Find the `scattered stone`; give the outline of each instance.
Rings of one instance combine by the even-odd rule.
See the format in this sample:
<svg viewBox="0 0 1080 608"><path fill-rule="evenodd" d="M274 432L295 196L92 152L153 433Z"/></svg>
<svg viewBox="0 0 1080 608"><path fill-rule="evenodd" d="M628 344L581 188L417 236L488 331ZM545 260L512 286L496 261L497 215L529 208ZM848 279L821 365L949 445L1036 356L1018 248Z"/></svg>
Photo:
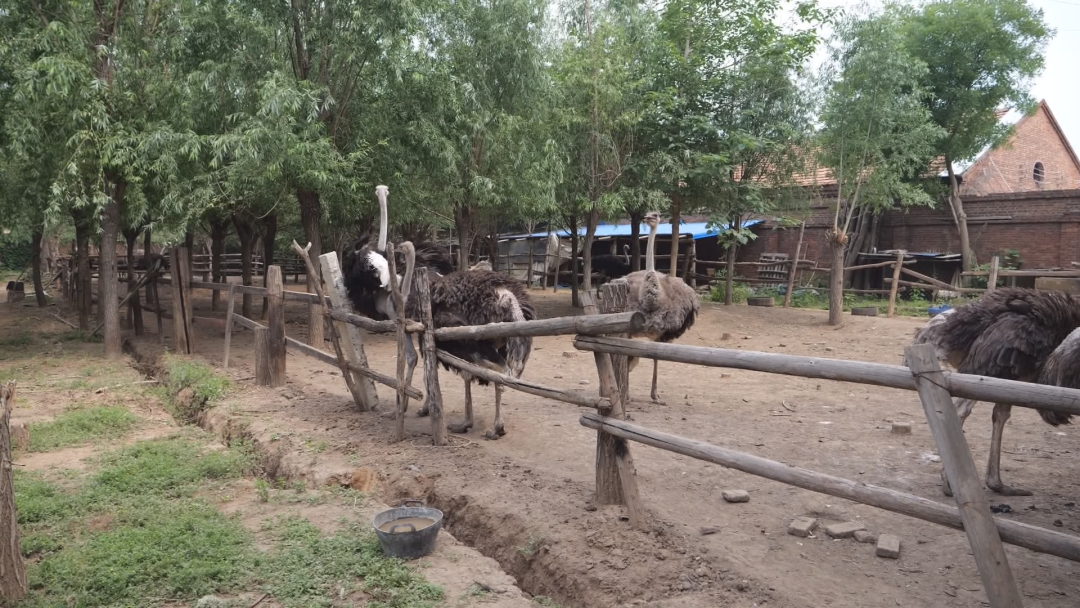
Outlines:
<svg viewBox="0 0 1080 608"><path fill-rule="evenodd" d="M590 512L594 512L598 509L595 505L591 504L586 504L585 509L586 511Z"/></svg>
<svg viewBox="0 0 1080 608"><path fill-rule="evenodd" d="M227 608L230 604L227 600L213 595L208 595L200 598L196 604L196 608Z"/></svg>
<svg viewBox="0 0 1080 608"><path fill-rule="evenodd" d="M750 497L747 491L743 490L723 490L722 495L724 500L730 503L737 503L748 502Z"/></svg>
<svg viewBox="0 0 1080 608"><path fill-rule="evenodd" d="M1056 527L1063 527L1063 522L1061 519L1058 519L1054 520L1053 525Z"/></svg>
<svg viewBox="0 0 1080 608"><path fill-rule="evenodd" d="M788 529L789 534L805 538L811 535L813 531L817 528L818 522L816 518L806 517L798 517L789 524Z"/></svg>
<svg viewBox="0 0 1080 608"><path fill-rule="evenodd" d="M858 522L841 522L828 525L824 529L826 534L831 537L837 539L853 537L854 533L859 530L865 530L865 525Z"/></svg>
<svg viewBox="0 0 1080 608"><path fill-rule="evenodd" d="M875 543L879 540L877 535L869 532L865 530L859 530L854 532L854 536L855 540L861 543L866 543L870 544Z"/></svg>
<svg viewBox="0 0 1080 608"><path fill-rule="evenodd" d="M909 422L893 422L891 428L892 434L902 435L906 435L911 434L912 430L912 424Z"/></svg>
<svg viewBox="0 0 1080 608"><path fill-rule="evenodd" d="M688 591L692 589L693 587L692 583L688 581L682 581L679 586L679 589L683 591Z"/></svg>
<svg viewBox="0 0 1080 608"><path fill-rule="evenodd" d="M900 552L900 540L897 536L889 534L882 534L878 540L876 551L876 556L891 559L898 559Z"/></svg>
<svg viewBox="0 0 1080 608"><path fill-rule="evenodd" d="M735 586L737 590L741 592L745 592L749 590L750 586L749 581L744 579L737 582Z"/></svg>
<svg viewBox="0 0 1080 608"><path fill-rule="evenodd" d="M582 380L578 382L581 385L588 385L590 381L586 380Z"/></svg>
<svg viewBox="0 0 1080 608"><path fill-rule="evenodd" d="M991 505L990 508L991 512L997 514L1008 514L1014 512L1010 505L1005 503L1002 503L998 505Z"/></svg>
<svg viewBox="0 0 1080 608"><path fill-rule="evenodd" d="M832 347L825 347L824 351L825 350L827 352L833 352L835 349Z"/></svg>
<svg viewBox="0 0 1080 608"><path fill-rule="evenodd" d="M699 528L699 533L703 536L714 534L720 532L722 528L718 526L707 526Z"/></svg>
<svg viewBox="0 0 1080 608"><path fill-rule="evenodd" d="M562 356L566 358L571 358L575 356L575 351L563 351Z"/></svg>
<svg viewBox="0 0 1080 608"><path fill-rule="evenodd" d="M722 334L721 339L722 340L729 340L733 338L732 334L726 332Z"/></svg>

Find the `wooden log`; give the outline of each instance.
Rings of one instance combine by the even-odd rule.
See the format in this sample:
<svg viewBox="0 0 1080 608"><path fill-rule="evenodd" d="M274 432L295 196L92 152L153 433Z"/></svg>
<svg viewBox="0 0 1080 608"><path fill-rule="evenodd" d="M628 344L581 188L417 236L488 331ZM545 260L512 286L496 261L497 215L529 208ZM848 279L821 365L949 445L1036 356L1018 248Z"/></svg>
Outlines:
<svg viewBox="0 0 1080 608"><path fill-rule="evenodd" d="M596 482L596 501L601 504L622 504L626 506L632 527L642 530L645 526L645 513L637 486L636 472L628 444L623 440L602 432L597 433ZM594 353L599 378L600 394L611 401L611 409L597 407L598 415L604 416L608 414L620 418L625 417L625 403L615 375L612 357L604 353ZM586 314L595 314L599 311L593 290L582 290L579 294L580 300ZM611 468L612 461L616 467Z"/></svg>
<svg viewBox="0 0 1080 608"><path fill-rule="evenodd" d="M337 367L337 360L334 354L322 350L290 337L286 337L286 343L287 347L299 353L313 358L333 366ZM394 379L371 369L347 362L347 367L354 375L377 382L396 390L397 384ZM410 398L423 399L424 393L412 387L406 387L406 392Z"/></svg>
<svg viewBox="0 0 1080 608"><path fill-rule="evenodd" d="M271 386L272 380L270 365L270 358L269 329L260 325L254 329L254 349L255 371L255 381L258 386Z"/></svg>
<svg viewBox="0 0 1080 608"><path fill-rule="evenodd" d="M197 316L193 316L192 319L193 324L208 327L224 330L226 324L226 320L217 318Z"/></svg>
<svg viewBox="0 0 1080 608"><path fill-rule="evenodd" d="M408 405L408 398L405 392L406 380L407 354L406 339L411 339L406 332L405 328L406 322L405 305L396 274L394 247L393 243L387 243L387 261L389 268L389 281L395 314L397 355L396 364L396 381L398 386L397 391L395 425L395 441L400 442L405 438L404 420Z"/></svg>
<svg viewBox="0 0 1080 608"><path fill-rule="evenodd" d="M352 314L353 309L344 284L344 275L340 268L336 253L329 252L320 256L319 261L322 268L322 276L327 288L331 320L336 312L363 319L357 315ZM363 336L356 326L345 323L330 322L334 327L332 334L336 333L341 343L341 348L346 361L364 368L370 367L363 346ZM356 375L353 379L363 403L361 411L377 409L379 401L377 391L372 379L361 375ZM322 350L322 344L316 347Z"/></svg>
<svg viewBox="0 0 1080 608"><path fill-rule="evenodd" d="M1080 277L1080 270L999 270L998 277L1050 277L1073 278ZM990 271L964 271L960 275L964 277L973 276L988 276Z"/></svg>
<svg viewBox="0 0 1080 608"><path fill-rule="evenodd" d="M378 321L350 312L343 306L336 305L327 314L331 319L375 333L385 334L396 332L396 321ZM410 333L420 333L424 331L424 326L418 322L406 320L406 331Z"/></svg>
<svg viewBox="0 0 1080 608"><path fill-rule="evenodd" d="M854 266L848 267L844 269L845 273L853 271L894 266L897 263L891 259L890 261L875 263ZM897 254L900 259L902 264L911 264L915 263L915 260L902 261L902 255L907 252L902 252Z"/></svg>
<svg viewBox="0 0 1080 608"><path fill-rule="evenodd" d="M954 287L944 282L924 274L905 268L901 268L901 272L910 276L914 277L934 286L938 289L963 293L980 293L984 291L983 289L971 288Z"/></svg>
<svg viewBox="0 0 1080 608"><path fill-rule="evenodd" d="M962 521L988 598L993 608L1021 608L1022 601L989 506L984 497L982 486L950 394L943 386L944 378L933 346L926 344L906 346L905 359L909 364L923 408L957 504Z"/></svg>
<svg viewBox="0 0 1080 608"><path fill-rule="evenodd" d="M235 317L234 313L235 307L235 284L230 287L228 294L228 300L226 314L226 324L224 332L224 341L223 368L227 369L229 364L231 340L233 327Z"/></svg>
<svg viewBox="0 0 1080 608"><path fill-rule="evenodd" d="M194 354L194 338L191 320L191 297L189 284L190 272L188 250L184 247L178 247L172 250L172 260L171 277L173 289L173 322L174 327L173 342L175 351L182 354Z"/></svg>
<svg viewBox="0 0 1080 608"><path fill-rule="evenodd" d="M573 391L568 391L535 383L508 375L475 365L443 351L439 350L436 354L438 360L446 364L489 382L500 384L518 391L582 407L597 408L609 408L611 404L609 399L602 397L596 397Z"/></svg>
<svg viewBox="0 0 1080 608"><path fill-rule="evenodd" d="M13 605L28 594L28 584L25 565L22 557L13 479L12 444L10 430L10 415L15 405L16 382L10 381L0 387L0 604Z"/></svg>
<svg viewBox="0 0 1080 608"><path fill-rule="evenodd" d="M234 319L234 324L253 331L257 329L266 328L266 326L258 322L245 317L238 313L234 313L233 317Z"/></svg>
<svg viewBox="0 0 1080 608"><path fill-rule="evenodd" d="M783 306L785 308L789 308L791 302L792 294L794 287L796 274L798 270L798 263L789 264L788 279ZM801 222L800 227L795 254L792 259L796 260L801 256L802 246L805 228L805 220Z"/></svg>
<svg viewBox="0 0 1080 608"><path fill-rule="evenodd" d="M574 339L574 346L580 350L632 356L715 367L720 367L858 383L908 390L916 390L908 368L902 366L771 353L656 343L647 341L605 337L581 336ZM1080 390L944 371L945 386L953 396L987 402L1001 402L1023 407L1047 409L1080 416Z"/></svg>
<svg viewBox="0 0 1080 608"><path fill-rule="evenodd" d="M905 251L902 250L898 252L896 261L893 264L892 283L890 287L887 311L887 317L891 318L894 316L896 300L899 284L900 273L903 266Z"/></svg>
<svg viewBox="0 0 1080 608"><path fill-rule="evenodd" d="M957 508L935 501L890 489L845 479L797 467L695 440L651 429L625 421L586 412L578 421L587 428L603 431L623 438L800 488L848 500L913 517L959 530L963 529L963 523ZM1075 561L1080 561L1080 538L1014 521L995 518L994 521L1003 540L1008 543Z"/></svg>
<svg viewBox="0 0 1080 608"><path fill-rule="evenodd" d="M604 335L616 333L633 333L640 332L644 325L644 314L638 311L609 314L586 315L571 317L559 317L534 321L491 323L486 325L439 328L434 330L435 339L443 340L479 340L515 337L526 337L568 335Z"/></svg>
<svg viewBox="0 0 1080 608"><path fill-rule="evenodd" d="M601 288L602 299L598 308L606 315L627 314L626 310L628 306L629 294L629 286L625 283L606 283ZM619 386L623 404L629 403L629 366L627 357L613 356L611 358L616 381ZM628 338L627 331L640 331L636 328L628 328L622 332L618 330L603 332L618 337ZM637 310L630 313L635 316L640 315L644 321L644 315Z"/></svg>
<svg viewBox="0 0 1080 608"><path fill-rule="evenodd" d="M992 256L988 278L987 289L989 291L995 290L998 277L1000 260L998 256Z"/></svg>
<svg viewBox="0 0 1080 608"><path fill-rule="evenodd" d="M363 411L368 407L362 394L361 383L355 382L342 349L342 345L335 324L330 324L331 342L333 346L338 366L357 407ZM301 248L295 240L290 246L304 262L307 270L307 276L316 278L311 283L316 292L318 303L324 317L328 309L327 300L323 297L322 284L307 251L312 245L309 242L306 248Z"/></svg>
<svg viewBox="0 0 1080 608"><path fill-rule="evenodd" d="M429 413L431 419L433 444L439 446L445 445L447 440L447 429L443 414L441 390L438 372L438 363L436 356L433 318L432 314L429 277L427 268L422 268L417 270L414 282L414 286L421 309L421 319L426 329L421 336L421 349L423 353L426 402L425 408Z"/></svg>
<svg viewBox="0 0 1080 608"><path fill-rule="evenodd" d="M157 308L156 319L156 326L159 345L164 344L163 320L163 316L157 280L153 280L148 286L148 293L152 291L152 297L154 304Z"/></svg>
<svg viewBox="0 0 1080 608"><path fill-rule="evenodd" d="M534 269L534 248L531 240L526 240L529 246L528 261L528 267L526 279L526 283L527 289L533 289Z"/></svg>
<svg viewBox="0 0 1080 608"><path fill-rule="evenodd" d="M268 295L266 299L268 315L267 315L269 358L270 386L275 387L285 386L286 380L286 355L284 302L283 295L283 280L280 266L272 265L266 268L265 282L267 286Z"/></svg>

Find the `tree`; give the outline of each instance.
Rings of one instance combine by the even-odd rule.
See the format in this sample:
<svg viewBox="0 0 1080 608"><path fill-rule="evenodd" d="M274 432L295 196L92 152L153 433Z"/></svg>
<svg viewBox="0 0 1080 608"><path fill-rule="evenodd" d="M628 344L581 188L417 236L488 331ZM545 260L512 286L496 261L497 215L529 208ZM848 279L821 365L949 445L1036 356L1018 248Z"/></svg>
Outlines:
<svg viewBox="0 0 1080 608"><path fill-rule="evenodd" d="M949 202L959 234L964 271L972 270L975 262L954 163L973 158L985 147L1003 142L1011 129L1000 124L996 111L1007 105L1025 111L1034 109L1034 101L1029 94L1030 81L1042 70L1044 49L1052 34L1043 20L1042 10L1030 6L1026 0L936 0L916 9L903 9L903 34L910 52L928 66L920 81L927 95L924 101L934 122L944 130L935 147L944 160L949 182Z"/></svg>
<svg viewBox="0 0 1080 608"><path fill-rule="evenodd" d="M825 74L832 84L826 95L821 120L824 125L819 138L819 161L832 170L837 182L837 195L833 227L826 236L832 255L830 281L829 325L838 325L842 322L844 253L852 220L856 213L865 208L881 209L896 205L932 204L932 198L916 183L933 157L935 143L944 131L932 122L925 101L927 94L919 82L926 76L927 66L906 50L895 14L886 14L848 18L839 24L832 54L832 61Z"/></svg>

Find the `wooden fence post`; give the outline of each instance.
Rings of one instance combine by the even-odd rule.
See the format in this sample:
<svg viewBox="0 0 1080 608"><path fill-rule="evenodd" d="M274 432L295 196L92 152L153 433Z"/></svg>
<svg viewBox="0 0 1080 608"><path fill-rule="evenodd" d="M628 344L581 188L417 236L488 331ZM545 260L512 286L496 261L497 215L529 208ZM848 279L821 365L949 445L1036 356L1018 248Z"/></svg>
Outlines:
<svg viewBox="0 0 1080 608"><path fill-rule="evenodd" d="M223 368L228 369L230 354L231 339L234 323L235 297L235 283L229 286L228 295L224 339Z"/></svg>
<svg viewBox="0 0 1080 608"><path fill-rule="evenodd" d="M270 346L269 329L261 326L254 328L255 381L258 386L272 386L272 379L270 357Z"/></svg>
<svg viewBox="0 0 1080 608"><path fill-rule="evenodd" d="M421 309L421 320L425 329L421 337L421 347L423 354L426 406L431 419L433 444L439 446L445 445L447 440L447 430L443 415L441 390L438 373L438 363L435 349L433 325L430 296L430 285L427 268L421 268L416 271L414 286Z"/></svg>
<svg viewBox="0 0 1080 608"><path fill-rule="evenodd" d="M932 346L924 344L909 346L905 349L905 358L912 372L922 405L957 504L986 593L992 608L1022 608L1023 604L1004 550L997 526L992 516L950 393L945 387L945 379Z"/></svg>
<svg viewBox="0 0 1080 608"><path fill-rule="evenodd" d="M275 387L283 386L286 382L286 350L283 281L281 267L276 265L272 265L266 268L265 282L267 291L268 311L267 325L269 332L268 337L270 386Z"/></svg>
<svg viewBox="0 0 1080 608"><path fill-rule="evenodd" d="M1000 261L998 256L992 256L990 266L987 285L987 291L995 290L997 281Z"/></svg>
<svg viewBox="0 0 1080 608"><path fill-rule="evenodd" d="M10 413L14 407L16 388L16 382L10 382L0 387L0 601L5 605L12 604L25 597L28 592L25 563L22 559L13 483L13 468L10 426Z"/></svg>
<svg viewBox="0 0 1080 608"><path fill-rule="evenodd" d="M396 372L397 391L395 425L395 441L404 441L404 419L408 404L408 398L405 392L406 382L406 349L405 340L412 340L405 330L406 320L405 304L399 284L395 266L394 245L388 242L386 251L390 255L386 256L389 269L389 279L395 314L397 351Z"/></svg>
<svg viewBox="0 0 1080 608"><path fill-rule="evenodd" d="M327 289L327 295L334 309L354 313L345 288L343 274L340 268L336 253L330 252L320 256L319 260ZM364 367L369 367L363 347L363 337L359 328L351 324L338 321L331 321L335 326L344 356L348 362ZM374 381L350 371L362 402L358 404L361 411L371 411L378 408L379 402Z"/></svg>
<svg viewBox="0 0 1080 608"><path fill-rule="evenodd" d="M153 280L148 286L148 294L152 298L155 309L156 325L159 345L164 344L163 319L163 311L159 296L158 282L159 276L155 276Z"/></svg>
<svg viewBox="0 0 1080 608"><path fill-rule="evenodd" d="M801 224L794 257L790 264L787 287L785 294L783 307L788 308L790 307L795 281L796 274L798 271L798 265L801 254L802 245L805 228L805 219Z"/></svg>
<svg viewBox="0 0 1080 608"><path fill-rule="evenodd" d="M599 305L599 313L604 314L625 312L628 306L629 286L623 282L610 282L601 286L602 299ZM629 378L628 357L622 356L611 356L612 366L624 406L629 403ZM611 334L610 337L630 337L626 334Z"/></svg>
<svg viewBox="0 0 1080 608"><path fill-rule="evenodd" d="M190 287L191 275L188 251L185 247L177 247L172 250L172 264L170 269L173 292L174 350L182 354L194 354L194 339L191 316L191 296Z"/></svg>
<svg viewBox="0 0 1080 608"><path fill-rule="evenodd" d="M626 506L631 525L639 530L645 528L645 514L637 486L636 473L628 443L624 440L598 430L597 441L596 474L596 501L601 504L622 504ZM602 415L612 415L618 418L624 417L625 409L621 390L616 379L611 356L604 353L594 353L599 379L601 396L608 398L612 405L611 412L597 410ZM599 314L593 290L581 290L579 297L586 314Z"/></svg>
<svg viewBox="0 0 1080 608"><path fill-rule="evenodd" d="M905 255L905 250L900 250L897 254L897 258L893 266L892 283L891 281L889 299L887 309L887 317L894 317L896 300L899 284L900 276Z"/></svg>

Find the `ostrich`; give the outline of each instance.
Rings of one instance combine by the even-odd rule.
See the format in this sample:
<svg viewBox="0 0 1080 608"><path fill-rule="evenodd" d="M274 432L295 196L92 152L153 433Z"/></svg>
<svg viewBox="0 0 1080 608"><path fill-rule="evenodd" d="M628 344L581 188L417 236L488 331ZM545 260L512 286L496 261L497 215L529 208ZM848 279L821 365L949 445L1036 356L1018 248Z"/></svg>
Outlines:
<svg viewBox="0 0 1080 608"><path fill-rule="evenodd" d="M918 330L912 344L930 344L935 347L937 359L945 366L951 366L947 354L938 348L936 342L948 317L956 312L957 308L950 308L932 317L923 328ZM966 399L954 399L954 405L962 424L972 411L976 400ZM903 364L907 365L906 359Z"/></svg>
<svg viewBox="0 0 1080 608"><path fill-rule="evenodd" d="M388 189L384 184L375 187L380 209L379 236L374 249L362 239L355 243L352 251L346 254L342 264L346 289L355 309L362 314L371 318L382 320L394 318L389 282L389 265L386 258L388 223L387 201ZM449 254L445 249L432 243L421 243L415 247L420 267L428 267L443 275L448 274L453 270ZM405 266L405 259L399 255L394 259L398 268Z"/></svg>
<svg viewBox="0 0 1080 608"><path fill-rule="evenodd" d="M978 300L958 308L941 323L926 328L916 340L932 344L941 358L947 361L961 373L983 375L1006 379L1062 385L1079 382L1067 364L1075 362L1080 351L1080 338L1073 336L1080 325L1080 301L1067 294L1016 288L1003 288L988 293ZM1030 491L1003 485L1000 474L1000 457L1003 429L1011 414L1011 403L996 403L992 413L993 429L985 485L1001 495L1031 495ZM1039 415L1049 424L1056 426L1070 422L1070 415L1039 409ZM952 494L946 479L945 494ZM971 410L961 411L962 421Z"/></svg>
<svg viewBox="0 0 1080 608"><path fill-rule="evenodd" d="M444 327L532 320L536 318L536 313L521 282L506 275L483 269L451 273L445 276L433 276L431 284L431 302L433 322L436 327ZM436 348L475 364L501 373L520 377L531 352L532 341L531 337L513 337L499 340L436 341ZM409 318L418 318L420 303L411 291L412 278L416 264L413 244L406 242L398 246L398 251L404 255L406 265L403 296L406 300L406 313ZM463 433L473 426L471 384L474 380L484 387L489 383L485 380L476 378L445 365L446 369L459 374L465 382L465 420L461 423L447 426L452 432ZM494 441L506 433L501 413L502 385L495 384L495 418L492 429L483 436ZM417 364L414 352L407 361L410 371ZM427 415L426 405L419 415Z"/></svg>
<svg viewBox="0 0 1080 608"><path fill-rule="evenodd" d="M608 254L592 256L592 268L604 276L610 279L615 279L623 277L630 274L631 270L629 250L630 248L628 244L624 244L623 249L625 254L621 255Z"/></svg>
<svg viewBox="0 0 1080 608"><path fill-rule="evenodd" d="M647 242L645 270L631 273L617 280L626 282L629 287L628 310L641 311L645 316L645 324L642 332L631 337L641 336L657 342L670 342L680 337L692 326L700 309L697 293L681 279L655 272L655 244L659 215L655 212L650 212L643 219L650 229ZM663 403L657 396L657 361L655 358L650 398L656 403ZM629 360L629 369L635 369L639 359L632 356Z"/></svg>

